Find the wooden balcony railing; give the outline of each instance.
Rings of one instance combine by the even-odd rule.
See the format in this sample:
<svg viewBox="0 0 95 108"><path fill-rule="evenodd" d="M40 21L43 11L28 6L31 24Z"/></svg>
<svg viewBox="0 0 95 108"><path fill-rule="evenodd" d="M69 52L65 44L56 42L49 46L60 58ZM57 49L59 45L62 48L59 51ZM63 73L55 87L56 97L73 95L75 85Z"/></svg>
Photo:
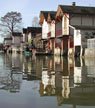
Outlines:
<svg viewBox="0 0 95 108"><path fill-rule="evenodd" d="M57 30L56 31L56 37L60 37L62 34L62 28L61 28Z"/></svg>

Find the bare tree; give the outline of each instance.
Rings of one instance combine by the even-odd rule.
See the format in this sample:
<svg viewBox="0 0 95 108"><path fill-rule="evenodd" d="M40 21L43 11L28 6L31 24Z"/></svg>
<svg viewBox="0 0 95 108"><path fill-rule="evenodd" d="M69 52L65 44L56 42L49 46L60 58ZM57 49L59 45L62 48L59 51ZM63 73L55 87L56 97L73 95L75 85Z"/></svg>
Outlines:
<svg viewBox="0 0 95 108"><path fill-rule="evenodd" d="M35 27L40 27L39 20L40 19L36 16L35 16L32 21L32 26Z"/></svg>
<svg viewBox="0 0 95 108"><path fill-rule="evenodd" d="M5 16L1 17L1 21L0 25L1 27L0 31L2 34L2 36L9 36L14 32L22 30L21 29L22 18L21 13L17 12L15 12L11 11L13 12L8 12Z"/></svg>

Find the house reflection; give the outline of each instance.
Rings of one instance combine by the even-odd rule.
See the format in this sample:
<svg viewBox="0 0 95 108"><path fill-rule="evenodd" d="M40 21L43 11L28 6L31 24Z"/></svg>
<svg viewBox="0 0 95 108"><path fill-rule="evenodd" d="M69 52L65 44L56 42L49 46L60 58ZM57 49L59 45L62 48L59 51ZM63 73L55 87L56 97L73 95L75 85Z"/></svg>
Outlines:
<svg viewBox="0 0 95 108"><path fill-rule="evenodd" d="M40 84L40 95L43 96L55 96L57 97L58 105L61 105L63 102L64 98L69 98L70 88L69 79L70 81L70 70L71 68L71 73L73 76L72 67L73 65L72 64L68 65L68 58L62 58L59 56L54 57L54 56L50 58L47 58L47 66L48 66L47 68L43 68L42 75L42 82Z"/></svg>
<svg viewBox="0 0 95 108"><path fill-rule="evenodd" d="M55 94L55 77L54 64L54 57L45 57L44 59L43 57L43 61L42 65L43 63L42 68L42 82L40 84L40 91L39 91L41 96L50 96Z"/></svg>
<svg viewBox="0 0 95 108"><path fill-rule="evenodd" d="M45 65L46 68L43 67L42 74L42 79L40 85L40 89L39 91L41 96L54 96L58 99L57 100L59 106L63 104L71 104L73 108L76 108L77 105L84 105L86 106L91 105L91 106L95 105L95 102L92 100L95 99L94 95L95 93L95 70L94 72L95 65L95 61L93 60L89 62L89 61L90 60L86 59L75 58L75 60L72 58L67 58L59 57L55 56L55 57L48 58L46 59L47 63L47 65Z"/></svg>
<svg viewBox="0 0 95 108"><path fill-rule="evenodd" d="M80 60L80 58L75 58L75 59L74 63L75 61L74 66L74 86L79 86L77 85L82 83L82 66Z"/></svg>
<svg viewBox="0 0 95 108"><path fill-rule="evenodd" d="M7 65L5 66L10 68L12 65L12 55L10 54L5 54L3 58L5 59L3 60L5 65Z"/></svg>
<svg viewBox="0 0 95 108"><path fill-rule="evenodd" d="M22 68L23 74L23 80L30 80L28 81L35 80L40 80L41 79L42 65L42 61L43 63L42 59L37 57L37 59L35 56L29 57L31 56L26 56L24 59L23 66L23 70Z"/></svg>
<svg viewBox="0 0 95 108"><path fill-rule="evenodd" d="M34 80L40 80L40 86L39 90L40 96L48 96L49 98L52 96L54 96L57 100L57 104L60 106L64 104L68 104L72 105L72 108L76 108L77 105L91 106L95 106L95 101L94 103L95 95L95 63L94 59L88 58L83 59L79 58L71 58L56 56L20 56L16 55L12 56L8 55L5 55L4 58L0 58L4 60L4 65L5 67L2 68L0 74L0 89L6 90L10 92L19 92L22 81L23 80L31 81Z"/></svg>

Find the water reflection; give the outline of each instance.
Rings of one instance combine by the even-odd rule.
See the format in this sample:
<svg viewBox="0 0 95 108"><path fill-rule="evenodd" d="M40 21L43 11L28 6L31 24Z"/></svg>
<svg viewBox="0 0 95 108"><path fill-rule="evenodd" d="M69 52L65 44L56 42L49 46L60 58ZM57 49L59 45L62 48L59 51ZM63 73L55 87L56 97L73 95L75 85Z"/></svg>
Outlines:
<svg viewBox="0 0 95 108"><path fill-rule="evenodd" d="M59 106L63 104L73 104L71 105L75 108L76 105L95 105L94 98L95 100L95 95L94 97L95 91L95 61L90 59L91 60L87 59L83 60L79 58L76 58L75 60L71 58L56 57L48 58L46 56L46 63L43 63L48 65L43 65L42 70L42 80L40 84L40 95L43 96L54 96L58 99L57 100Z"/></svg>
<svg viewBox="0 0 95 108"><path fill-rule="evenodd" d="M1 63L4 63L4 67L1 67L2 71L1 73L0 71L0 89L6 90L10 92L15 93L20 91L20 85L22 81L22 74L21 70L22 66L21 67L22 61L23 60L18 57L20 56L14 55L3 55L1 56L0 54L0 61L1 61L3 56L4 60L3 58L4 62Z"/></svg>
<svg viewBox="0 0 95 108"><path fill-rule="evenodd" d="M13 93L20 92L21 90L21 85L23 82L24 81L41 81L37 84L39 84L39 90L36 91L42 96L38 99L40 100L45 97L48 97L48 102L52 96L53 97L56 98L58 107L59 106L63 106L65 108L64 105L71 105L72 108L76 108L78 106L95 106L95 64L95 60L92 58L83 59L77 58L76 59L72 58L65 58L58 56L48 56L50 57L44 56L36 56L38 57L33 56L29 57L30 56L16 55L0 55L0 65L1 69L0 76L0 89L5 90L6 90ZM57 103L52 103L55 104Z"/></svg>

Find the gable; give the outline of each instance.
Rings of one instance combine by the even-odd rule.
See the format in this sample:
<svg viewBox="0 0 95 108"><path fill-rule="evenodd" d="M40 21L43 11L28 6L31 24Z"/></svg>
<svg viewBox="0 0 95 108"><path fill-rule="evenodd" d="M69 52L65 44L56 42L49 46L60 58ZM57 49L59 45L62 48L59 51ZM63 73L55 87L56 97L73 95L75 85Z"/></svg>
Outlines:
<svg viewBox="0 0 95 108"><path fill-rule="evenodd" d="M47 19L47 22L50 23L51 23L51 19L50 14L49 12Z"/></svg>
<svg viewBox="0 0 95 108"><path fill-rule="evenodd" d="M59 5L56 13L56 19L58 17L62 17L63 16L63 12L60 6Z"/></svg>

